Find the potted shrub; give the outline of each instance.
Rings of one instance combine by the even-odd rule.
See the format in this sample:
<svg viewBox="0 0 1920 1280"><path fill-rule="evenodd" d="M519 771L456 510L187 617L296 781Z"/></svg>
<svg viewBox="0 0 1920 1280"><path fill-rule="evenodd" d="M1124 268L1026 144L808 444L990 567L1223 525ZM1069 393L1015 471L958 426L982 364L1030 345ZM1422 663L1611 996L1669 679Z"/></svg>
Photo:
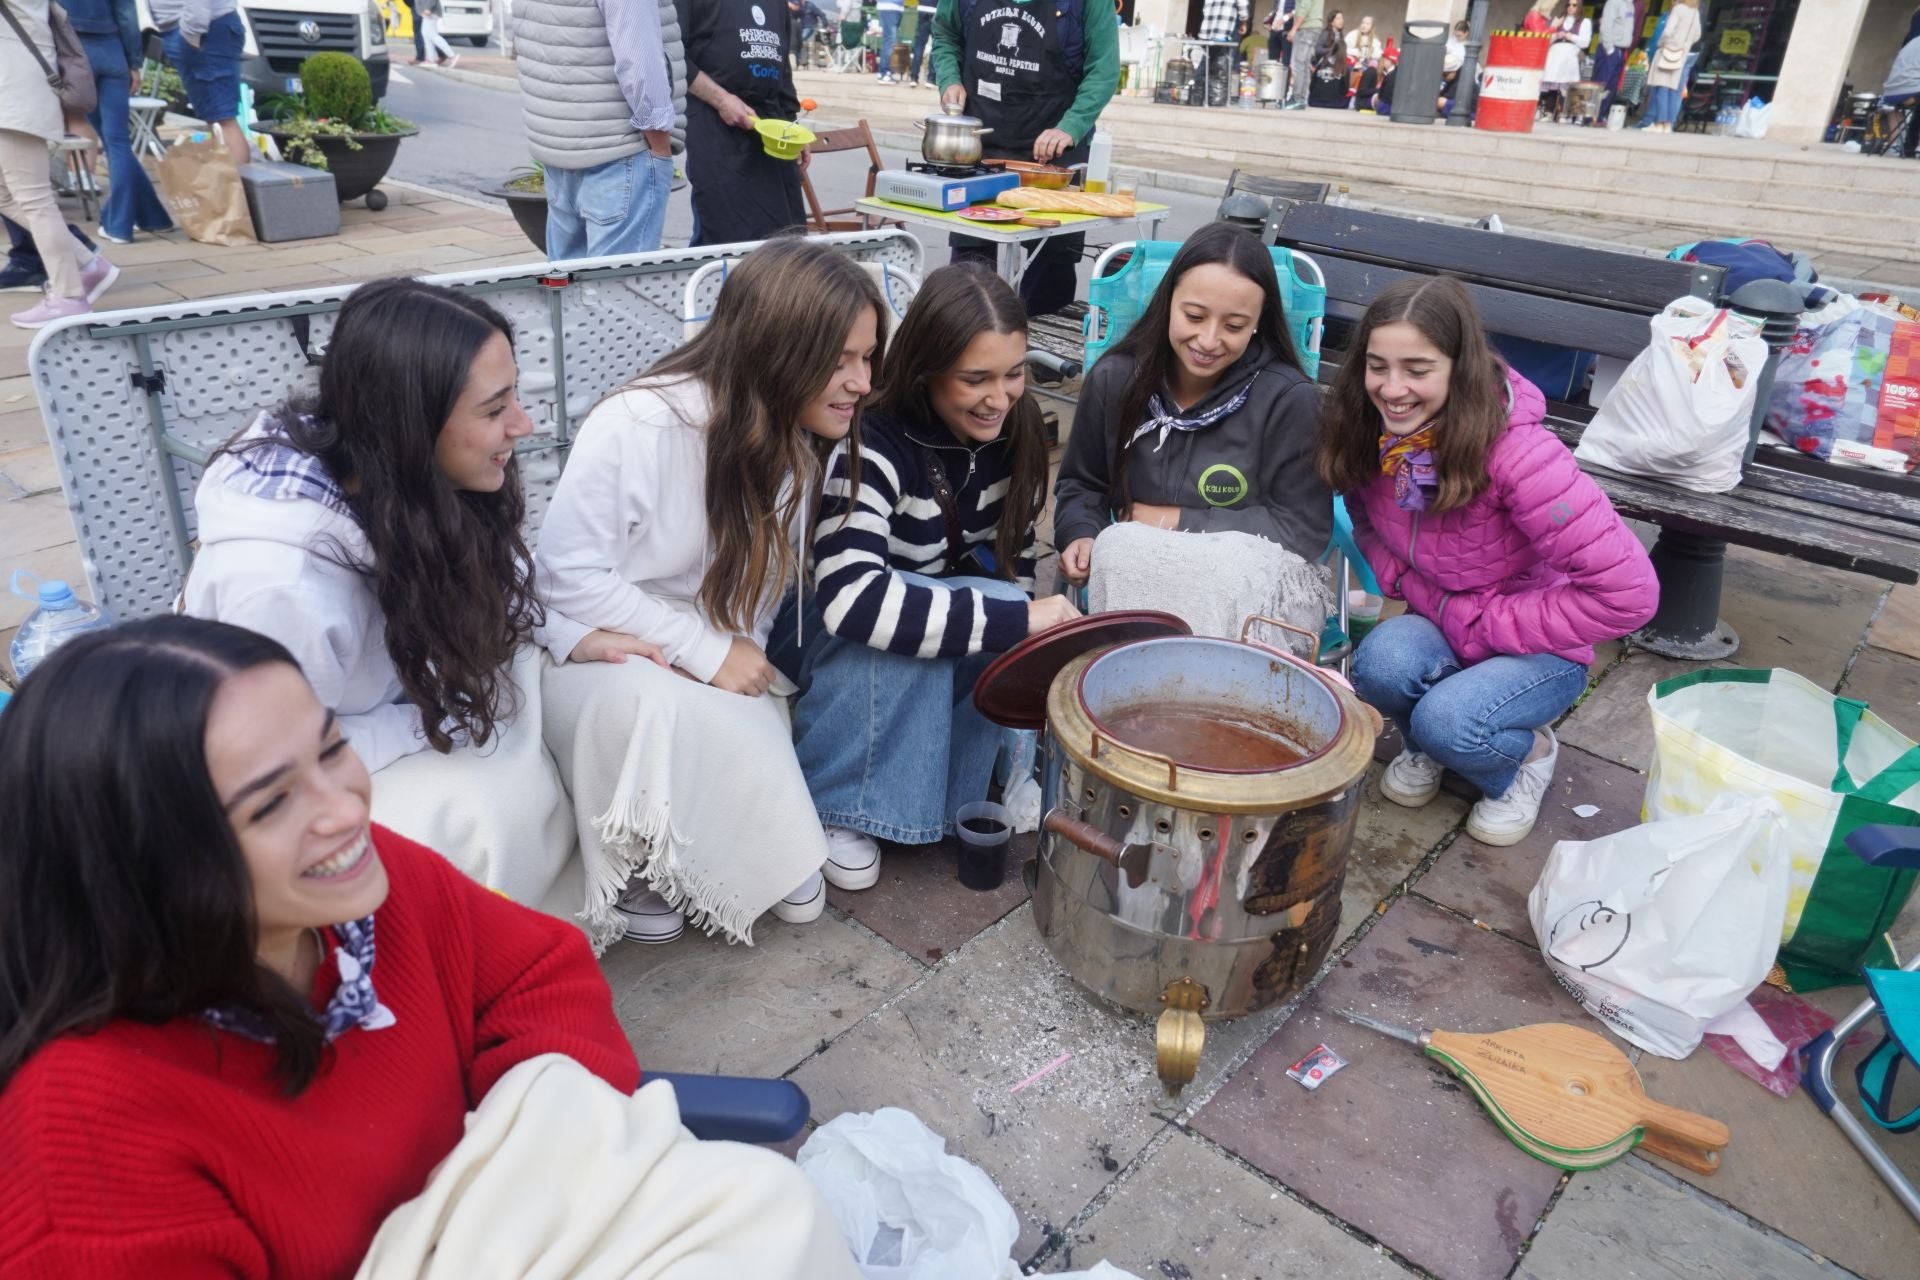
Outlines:
<svg viewBox="0 0 1920 1280"><path fill-rule="evenodd" d="M544 182L544 166L535 162L529 166L514 171L502 185L484 193L506 200L510 210L520 228L537 249L544 252L546 248L547 203Z"/></svg>
<svg viewBox="0 0 1920 1280"><path fill-rule="evenodd" d="M411 122L393 116L374 103L368 72L358 58L342 53L320 53L303 60L300 70L302 93L278 100L276 121L258 130L274 139L284 159L333 173L340 202L365 196L368 209L384 208L388 199L375 188L391 167L401 141L419 132Z"/></svg>

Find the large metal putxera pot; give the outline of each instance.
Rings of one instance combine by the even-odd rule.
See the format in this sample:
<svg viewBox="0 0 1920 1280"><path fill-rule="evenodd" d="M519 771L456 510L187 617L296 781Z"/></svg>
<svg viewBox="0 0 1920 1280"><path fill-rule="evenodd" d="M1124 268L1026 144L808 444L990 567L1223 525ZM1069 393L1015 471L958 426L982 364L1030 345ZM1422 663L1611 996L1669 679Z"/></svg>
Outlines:
<svg viewBox="0 0 1920 1280"><path fill-rule="evenodd" d="M1158 1036L1161 1080L1175 1093L1195 1074L1205 1020L1233 1018L1271 1005L1295 993L1325 960L1337 933L1343 880L1364 778L1380 723L1377 716L1330 674L1279 651L1243 641L1175 635L1131 642L1077 657L1061 668L1047 689L1042 832L1031 875L1034 919L1050 951L1072 978L1097 997L1131 1011L1162 1014Z"/></svg>
<svg viewBox="0 0 1920 1280"><path fill-rule="evenodd" d="M976 164L981 160L983 152L982 136L993 131L978 119L970 116L941 114L927 117L918 126L924 131L921 146L923 159L929 164L958 166Z"/></svg>

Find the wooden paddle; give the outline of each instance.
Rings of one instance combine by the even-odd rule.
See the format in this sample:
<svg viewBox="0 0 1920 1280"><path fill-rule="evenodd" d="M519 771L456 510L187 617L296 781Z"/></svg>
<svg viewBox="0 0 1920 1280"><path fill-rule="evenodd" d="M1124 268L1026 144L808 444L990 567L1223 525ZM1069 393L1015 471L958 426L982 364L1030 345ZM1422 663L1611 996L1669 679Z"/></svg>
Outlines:
<svg viewBox="0 0 1920 1280"><path fill-rule="evenodd" d="M1702 1174L1714 1173L1731 1133L1717 1120L1660 1103L1648 1097L1634 1068L1620 1049L1592 1030L1564 1024L1538 1024L1497 1032L1410 1031L1348 1010L1339 1011L1349 1020L1418 1046L1464 1082L1511 1141L1535 1158L1568 1170L1593 1168L1617 1158L1636 1146Z"/></svg>

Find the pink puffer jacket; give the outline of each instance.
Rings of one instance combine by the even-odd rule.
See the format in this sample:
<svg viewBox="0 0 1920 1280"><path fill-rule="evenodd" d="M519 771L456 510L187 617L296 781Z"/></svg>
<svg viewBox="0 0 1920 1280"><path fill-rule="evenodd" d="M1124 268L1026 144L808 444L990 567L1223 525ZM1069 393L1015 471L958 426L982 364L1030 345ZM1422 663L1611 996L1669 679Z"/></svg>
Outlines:
<svg viewBox="0 0 1920 1280"><path fill-rule="evenodd" d="M1530 382L1510 371L1511 407L1508 429L1492 444L1487 461L1492 483L1468 506L1443 513L1404 511L1394 501L1392 480L1384 474L1347 499L1357 540L1387 595L1406 600L1410 610L1439 624L1456 656L1469 665L1493 656L1549 653L1586 665L1594 660L1594 644L1629 633L1653 617L1659 588L1646 551L1592 479L1581 473L1570 450L1543 426L1544 397Z"/></svg>

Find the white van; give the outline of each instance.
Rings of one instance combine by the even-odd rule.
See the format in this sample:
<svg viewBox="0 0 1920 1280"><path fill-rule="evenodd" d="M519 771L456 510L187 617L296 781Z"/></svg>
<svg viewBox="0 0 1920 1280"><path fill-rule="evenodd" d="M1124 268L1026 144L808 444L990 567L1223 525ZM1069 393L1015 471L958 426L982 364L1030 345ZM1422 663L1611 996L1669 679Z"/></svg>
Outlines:
<svg viewBox="0 0 1920 1280"><path fill-rule="evenodd" d="M300 90L299 66L306 58L320 52L345 52L361 60L368 69L375 101L383 100L389 84L389 59L383 18L373 0L239 0L238 10L247 32L241 67L242 80L254 90L256 101ZM151 31L155 26L146 0L138 0L137 7L142 28ZM449 13L458 0L446 0Z"/></svg>
<svg viewBox="0 0 1920 1280"><path fill-rule="evenodd" d="M488 0L442 0L442 15L439 26L440 32L450 43L463 38L475 47L486 47L492 37L494 26L493 4Z"/></svg>

